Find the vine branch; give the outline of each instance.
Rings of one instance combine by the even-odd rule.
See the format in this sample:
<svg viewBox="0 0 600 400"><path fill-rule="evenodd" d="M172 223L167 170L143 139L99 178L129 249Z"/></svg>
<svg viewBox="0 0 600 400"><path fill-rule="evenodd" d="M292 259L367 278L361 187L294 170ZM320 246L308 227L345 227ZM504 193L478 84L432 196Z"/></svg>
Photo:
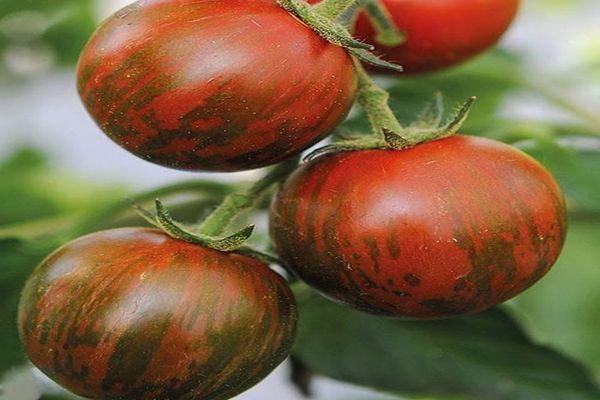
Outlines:
<svg viewBox="0 0 600 400"><path fill-rule="evenodd" d="M358 79L358 90L357 101L366 113L372 127L373 133L381 138L385 129L399 133L404 129L389 106L389 93L378 85L375 82L366 71L360 61L354 58L354 63Z"/></svg>
<svg viewBox="0 0 600 400"><path fill-rule="evenodd" d="M199 230L201 234L209 236L214 236L222 234L227 228L233 220L243 212L253 207L259 201L263 194L275 184L286 178L297 166L299 162L299 157L294 157L279 164L275 167L264 177L253 185L245 192L232 193L225 198L222 204L209 215L200 226Z"/></svg>

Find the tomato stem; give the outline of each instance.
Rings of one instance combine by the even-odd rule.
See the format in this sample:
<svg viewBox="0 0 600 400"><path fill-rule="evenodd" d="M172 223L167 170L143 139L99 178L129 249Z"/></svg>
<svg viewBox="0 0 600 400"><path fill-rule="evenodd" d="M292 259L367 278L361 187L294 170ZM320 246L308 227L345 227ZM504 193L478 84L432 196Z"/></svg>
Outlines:
<svg viewBox="0 0 600 400"><path fill-rule="evenodd" d="M324 0L313 6L313 10L318 14L329 19L334 20L340 17L346 11L351 7L356 5L358 1L356 0Z"/></svg>
<svg viewBox="0 0 600 400"><path fill-rule="evenodd" d="M302 0L278 0L280 6L299 19L320 36L331 43L344 48L349 53L359 58L363 61L379 67L398 71L402 71L401 67L392 63L383 60L371 53L371 50L374 50L374 46L355 39L351 35L346 28L335 20L337 11L342 12L355 2L355 0L351 0L340 1L328 0L322 3L333 3L315 6L312 6ZM326 7L319 11L318 6ZM327 8L331 6L331 10Z"/></svg>
<svg viewBox="0 0 600 400"><path fill-rule="evenodd" d="M399 122L389 105L390 94L371 78L357 58L353 58L358 80L358 88L357 101L366 113L371 125L373 133L372 135L354 135L318 149L309 154L306 159L309 161L320 156L331 152L364 150L369 149L386 149L401 150L413 147L419 144L448 137L457 133L465 121L476 99L471 96L446 123L442 123L444 110L441 95L437 94L425 108L417 121L406 127Z"/></svg>
<svg viewBox="0 0 600 400"><path fill-rule="evenodd" d="M397 28L388 10L380 0L361 0L361 6L369 18L376 31L376 41L385 46L397 46L402 44L406 39L405 35Z"/></svg>
<svg viewBox="0 0 600 400"><path fill-rule="evenodd" d="M358 90L357 101L366 113L370 122L374 134L384 140L384 131L389 130L399 133L404 129L389 106L389 93L378 85L375 82L366 71L360 61L354 58L354 63L358 79Z"/></svg>
<svg viewBox="0 0 600 400"><path fill-rule="evenodd" d="M247 190L243 192L232 193L226 197L219 207L216 208L203 222L200 226L199 231L202 235L211 236L216 236L221 234L225 231L232 221L245 211L255 206L265 193L275 184L285 179L297 166L299 162L299 155L283 162L279 164Z"/></svg>

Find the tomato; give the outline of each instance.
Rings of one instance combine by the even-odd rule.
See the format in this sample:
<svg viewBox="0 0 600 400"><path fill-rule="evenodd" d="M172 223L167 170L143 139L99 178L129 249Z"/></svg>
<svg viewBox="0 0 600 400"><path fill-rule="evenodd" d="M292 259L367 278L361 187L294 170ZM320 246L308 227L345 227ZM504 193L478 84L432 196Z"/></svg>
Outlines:
<svg viewBox="0 0 600 400"><path fill-rule="evenodd" d="M278 5L276 0L150 0L139 1L115 14L101 25L83 51L78 68L78 91L88 111L103 131L114 141L138 157L160 165L183 170L234 171L251 169L279 162L309 147L323 138L344 119L353 104L357 82L351 59L344 49L326 41Z"/></svg>
<svg viewBox="0 0 600 400"><path fill-rule="evenodd" d="M406 42L398 46L385 46L378 43L375 39L376 34L370 21L364 13L359 14L354 30L354 36L376 46L376 52L386 60L402 65L406 73L420 73L434 71L448 67L469 59L494 45L506 31L515 17L519 7L520 0L382 0L396 25L405 34Z"/></svg>
<svg viewBox="0 0 600 400"><path fill-rule="evenodd" d="M32 362L51 378L76 394L95 399L229 399L256 384L287 357L295 334L297 311L293 296L284 280L261 262L242 255L222 253L173 239L158 230L139 228L127 228L96 233L67 244L47 258L34 272L23 291L19 311L19 324L22 341Z"/></svg>
<svg viewBox="0 0 600 400"><path fill-rule="evenodd" d="M546 274L557 258L564 242L567 223L565 205L560 189L549 173L535 160L514 148L492 140L465 136L453 137L420 145L408 150L366 150L325 155L305 165L291 176L274 199L271 210L271 235L281 256L302 279L327 296L365 311L383 315L419 318L436 318L475 312L489 308L520 293Z"/></svg>

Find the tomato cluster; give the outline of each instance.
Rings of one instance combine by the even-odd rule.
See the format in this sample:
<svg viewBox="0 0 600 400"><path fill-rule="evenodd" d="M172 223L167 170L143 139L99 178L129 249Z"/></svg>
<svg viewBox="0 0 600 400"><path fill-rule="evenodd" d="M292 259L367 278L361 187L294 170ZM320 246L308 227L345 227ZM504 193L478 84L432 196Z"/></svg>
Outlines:
<svg viewBox="0 0 600 400"><path fill-rule="evenodd" d="M539 163L512 147L487 139L456 135L444 138L424 137L421 144L402 149L382 146L327 153L299 167L281 187L270 207L270 234L283 265L323 295L364 311L388 316L427 319L479 312L513 297L537 282L554 265L563 244L567 225L565 204L557 183ZM204 237L201 246L167 228L163 229L131 228L98 232L69 243L49 256L29 278L20 301L19 325L22 341L32 362L56 382L84 397L107 399L180 399L215 400L232 398L260 381L290 354L298 319L295 299L286 281L265 263L246 252L215 247ZM144 0L121 10L102 24L83 51L78 69L78 89L91 116L111 139L138 157L167 167L198 171L239 171L275 164L302 152L332 132L349 113L365 73L344 47L274 0ZM400 63L411 73L436 70L469 58L495 43L515 16L518 0L447 1L385 0L380 2L406 40L396 47L378 47L386 60ZM355 35L370 42L376 33L369 19L360 13L355 26Z"/></svg>

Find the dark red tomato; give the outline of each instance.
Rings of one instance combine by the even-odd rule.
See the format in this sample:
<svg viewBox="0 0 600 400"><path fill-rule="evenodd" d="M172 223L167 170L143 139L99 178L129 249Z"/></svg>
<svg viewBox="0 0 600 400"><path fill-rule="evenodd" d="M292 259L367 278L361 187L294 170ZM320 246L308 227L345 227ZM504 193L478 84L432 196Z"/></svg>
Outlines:
<svg viewBox="0 0 600 400"><path fill-rule="evenodd" d="M354 31L354 36L376 46L377 51L384 59L402 65L407 73L420 73L438 70L469 59L494 45L506 31L516 15L520 1L516 0L383 0L396 25L406 36L406 41L403 45L388 47L377 43L373 27L364 13L359 16Z"/></svg>
<svg viewBox="0 0 600 400"><path fill-rule="evenodd" d="M495 141L467 136L455 136L403 151L385 150L369 150L326 155L306 165L291 176L276 197L271 210L271 235L280 254L303 280L327 296L365 311L391 316L433 318L470 313L486 309L515 296L540 279L557 259L564 241L567 222L565 205L559 188L551 176L538 162L516 149Z"/></svg>
<svg viewBox="0 0 600 400"><path fill-rule="evenodd" d="M55 252L38 267L28 281L22 295L19 312L20 333L28 355L34 364L54 380L75 393L93 399L177 399L200 400L229 399L259 382L287 357L295 334L297 311L294 298L284 280L261 262L245 256L222 253L169 238L157 229L129 228L96 233L70 243Z"/></svg>
<svg viewBox="0 0 600 400"><path fill-rule="evenodd" d="M78 68L78 88L85 106L101 128L112 140L139 157L164 166L186 170L231 171L251 169L279 162L305 149L323 138L344 119L352 105L357 85L351 59L343 49L326 41L278 5L275 0L147 0L137 2L119 12L103 23L83 51Z"/></svg>

